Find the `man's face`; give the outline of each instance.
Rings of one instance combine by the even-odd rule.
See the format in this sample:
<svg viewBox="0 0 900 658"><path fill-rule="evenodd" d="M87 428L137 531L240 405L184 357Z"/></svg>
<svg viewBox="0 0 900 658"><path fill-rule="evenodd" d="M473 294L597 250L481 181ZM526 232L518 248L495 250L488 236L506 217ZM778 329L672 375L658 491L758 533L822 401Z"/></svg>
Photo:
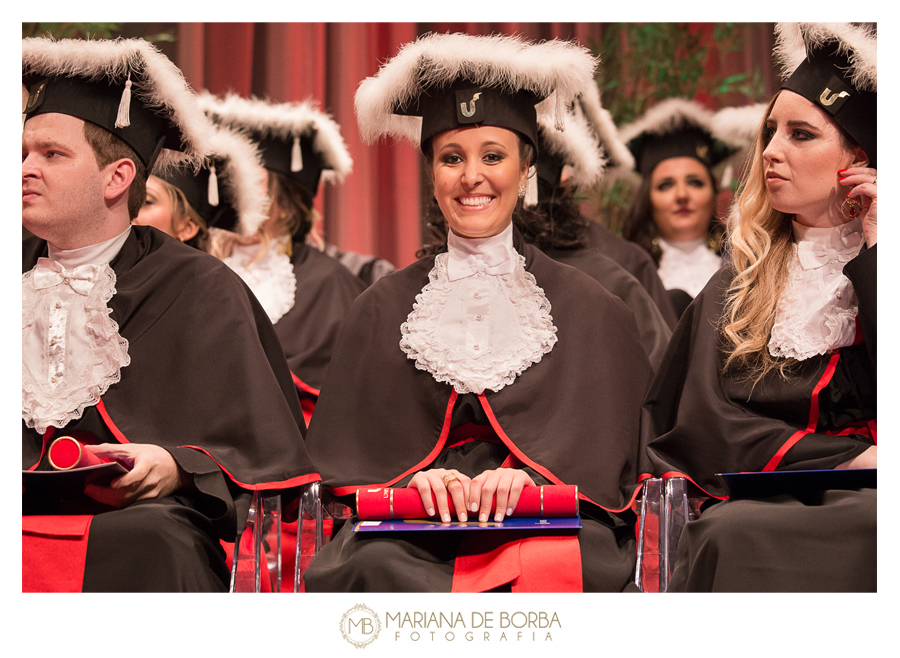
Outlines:
<svg viewBox="0 0 900 658"><path fill-rule="evenodd" d="M36 235L62 248L71 248L78 235L88 233L104 220L104 177L98 166L92 149L84 137L82 120L68 115L49 113L30 118L24 126L22 140L22 225Z"/></svg>

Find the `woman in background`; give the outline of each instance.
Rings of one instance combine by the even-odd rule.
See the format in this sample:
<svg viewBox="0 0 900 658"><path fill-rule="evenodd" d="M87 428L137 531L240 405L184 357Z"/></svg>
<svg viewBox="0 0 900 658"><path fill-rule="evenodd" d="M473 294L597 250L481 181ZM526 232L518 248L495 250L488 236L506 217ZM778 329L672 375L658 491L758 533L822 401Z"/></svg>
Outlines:
<svg viewBox="0 0 900 658"><path fill-rule="evenodd" d="M722 264L721 251L724 227L716 217L718 187L711 169L731 153L731 149L713 136L711 126L713 114L695 102L672 97L651 107L643 117L621 129L620 136L633 152L641 182L624 222L623 236L646 249L658 264L658 275L670 294L678 317Z"/></svg>

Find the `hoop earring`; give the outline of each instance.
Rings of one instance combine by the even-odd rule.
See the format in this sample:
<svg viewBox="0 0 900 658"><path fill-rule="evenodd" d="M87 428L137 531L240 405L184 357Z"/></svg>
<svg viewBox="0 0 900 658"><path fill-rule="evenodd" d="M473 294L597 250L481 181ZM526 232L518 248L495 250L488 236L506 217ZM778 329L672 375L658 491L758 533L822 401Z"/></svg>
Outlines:
<svg viewBox="0 0 900 658"><path fill-rule="evenodd" d="M846 197L841 206L841 212L846 219L854 219L860 215L862 211L862 203L855 197Z"/></svg>

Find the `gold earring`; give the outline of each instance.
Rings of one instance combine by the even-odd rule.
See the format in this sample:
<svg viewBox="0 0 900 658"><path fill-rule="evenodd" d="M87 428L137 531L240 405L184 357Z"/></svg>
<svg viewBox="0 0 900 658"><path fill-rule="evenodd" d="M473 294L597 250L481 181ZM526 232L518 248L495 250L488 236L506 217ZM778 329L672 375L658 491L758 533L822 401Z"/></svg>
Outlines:
<svg viewBox="0 0 900 658"><path fill-rule="evenodd" d="M855 197L846 197L841 206L841 211L844 217L848 219L854 219L860 215L862 210L862 203Z"/></svg>
<svg viewBox="0 0 900 658"><path fill-rule="evenodd" d="M524 198L525 194L526 194L527 188L525 183L521 183L518 189L518 197L520 198Z"/></svg>

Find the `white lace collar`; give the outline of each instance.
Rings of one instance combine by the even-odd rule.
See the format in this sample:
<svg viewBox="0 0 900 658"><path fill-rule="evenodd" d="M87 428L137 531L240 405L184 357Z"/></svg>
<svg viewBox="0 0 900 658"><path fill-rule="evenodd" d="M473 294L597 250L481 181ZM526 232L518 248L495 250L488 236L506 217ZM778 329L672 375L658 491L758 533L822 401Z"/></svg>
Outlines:
<svg viewBox="0 0 900 658"><path fill-rule="evenodd" d="M855 318L857 314L858 302L851 283L843 273L843 265L857 255L864 239L860 222L855 220L846 224L830 228L812 228L793 223L795 242L787 280L776 310L776 315L769 343L770 353L774 356L803 360L853 343L856 333Z"/></svg>
<svg viewBox="0 0 900 658"><path fill-rule="evenodd" d="M418 295L406 322L401 325L400 347L419 369L429 372L437 381L450 383L458 393L482 393L485 389L497 391L514 382L516 377L551 351L557 340L549 302L531 274L525 270L525 259L512 249L512 227L507 238L504 234L502 240L468 241L461 239L448 240L448 252L437 256L427 284ZM498 244L508 245L510 268L498 264L497 260L479 249L483 244L493 253ZM474 272L451 282L447 268L452 258L454 263L474 265ZM493 267L510 270L507 274L490 274ZM465 243L466 250L457 250L460 241Z"/></svg>
<svg viewBox="0 0 900 658"><path fill-rule="evenodd" d="M294 306L297 282L292 263L285 251L290 238L285 236L271 242L264 254L255 261L260 248L260 244L244 245L235 245L233 253L223 261L242 278L260 302L273 324L277 323Z"/></svg>
<svg viewBox="0 0 900 658"><path fill-rule="evenodd" d="M705 236L694 240L683 242L673 242L660 238L659 242L662 252L658 274L666 290L677 289L683 290L694 298L701 291L709 280L722 266L722 258L707 246Z"/></svg>
<svg viewBox="0 0 900 658"><path fill-rule="evenodd" d="M95 405L110 386L120 380L120 370L129 364L128 342L118 334L118 325L110 317L109 301L115 293L116 275L108 263L114 258L130 233L130 229L105 243L72 250L47 249L53 258L40 258L34 268L22 276L22 416L27 425L43 434L49 426L61 428L73 420L81 417L85 408Z"/></svg>

